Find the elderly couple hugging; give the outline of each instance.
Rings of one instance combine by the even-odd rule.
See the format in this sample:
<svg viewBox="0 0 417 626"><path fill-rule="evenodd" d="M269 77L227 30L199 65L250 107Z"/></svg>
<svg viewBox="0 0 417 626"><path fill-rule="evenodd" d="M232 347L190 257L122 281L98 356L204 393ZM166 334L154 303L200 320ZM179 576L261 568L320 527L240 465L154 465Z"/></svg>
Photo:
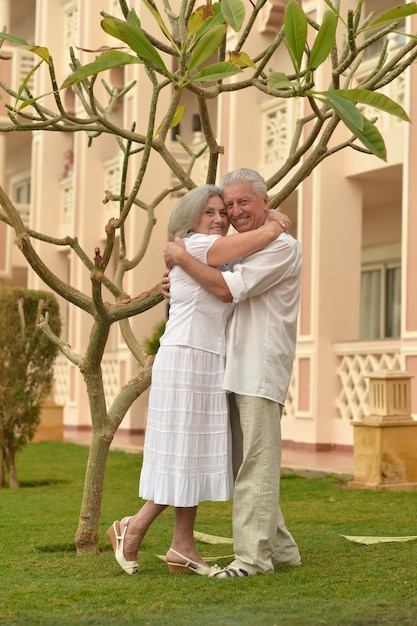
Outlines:
<svg viewBox="0 0 417 626"><path fill-rule="evenodd" d="M163 292L170 300L169 319L154 363L139 493L146 501L137 514L114 522L107 532L119 564L127 574L138 573L137 553L143 537L153 521L168 506L176 507L172 544L165 556L170 572L191 572L219 579L273 572L276 564L301 565L298 547L285 525L279 504L281 448L281 414L290 380L295 347L300 290L301 250L300 243L287 233L289 220L283 214L268 210L267 188L264 179L254 170L238 169L224 176L219 186L204 185L188 192L174 209L170 218L169 233L173 241L166 244L164 254L167 267L173 269L163 279ZM197 505L203 500L222 501L233 498L233 538L235 558L228 567L209 566L196 551L193 534ZM238 233L224 238L230 223Z"/></svg>

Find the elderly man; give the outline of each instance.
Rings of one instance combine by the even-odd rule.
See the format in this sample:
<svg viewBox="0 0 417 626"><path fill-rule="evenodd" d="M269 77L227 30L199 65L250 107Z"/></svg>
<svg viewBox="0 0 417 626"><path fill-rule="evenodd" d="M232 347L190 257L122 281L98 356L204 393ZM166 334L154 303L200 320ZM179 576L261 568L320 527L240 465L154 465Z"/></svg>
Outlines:
<svg viewBox="0 0 417 626"><path fill-rule="evenodd" d="M172 242L165 245L165 259L168 264L178 264L206 289L222 300L236 303L228 333L224 389L229 392L235 486L233 510L233 535L235 558L230 565L214 573L214 578L228 578L273 572L276 563L301 565L298 547L285 525L279 504L279 494L281 451L281 415L290 380L296 340L296 331L300 292L301 256L301 244L288 234L284 232L268 247L235 263L232 271L223 272L201 263L186 253L178 243ZM257 172L247 169L238 169L224 176L220 183L229 221L239 233L255 229L265 223L268 210L267 188L264 180Z"/></svg>

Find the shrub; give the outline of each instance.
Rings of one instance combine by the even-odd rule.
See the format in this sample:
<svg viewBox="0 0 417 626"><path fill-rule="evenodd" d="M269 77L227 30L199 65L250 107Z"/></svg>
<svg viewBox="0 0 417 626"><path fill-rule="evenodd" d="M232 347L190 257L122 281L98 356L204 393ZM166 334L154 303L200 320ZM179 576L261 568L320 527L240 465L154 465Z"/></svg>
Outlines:
<svg viewBox="0 0 417 626"><path fill-rule="evenodd" d="M152 336L144 339L144 345L146 353L150 355L156 355L159 348L160 343L160 339L164 332L167 320L162 320L154 327Z"/></svg>
<svg viewBox="0 0 417 626"><path fill-rule="evenodd" d="M0 288L0 318L2 322L0 329L0 488L5 486L7 473L9 487L18 487L18 482L15 464L15 455L32 439L39 424L42 403L51 390L53 378L53 364L57 354L57 348L38 327L40 316L48 311L50 327L58 336L61 328L58 302L53 294L47 292L13 288Z"/></svg>

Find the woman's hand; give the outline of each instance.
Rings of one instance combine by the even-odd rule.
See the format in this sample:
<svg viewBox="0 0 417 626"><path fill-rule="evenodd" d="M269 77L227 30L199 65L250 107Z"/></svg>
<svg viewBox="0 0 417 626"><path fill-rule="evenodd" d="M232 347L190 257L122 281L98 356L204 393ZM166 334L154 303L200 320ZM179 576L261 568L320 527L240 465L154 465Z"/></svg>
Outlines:
<svg viewBox="0 0 417 626"><path fill-rule="evenodd" d="M174 242L170 242L166 243L164 250L164 258L165 264L168 270L172 268L177 262L180 255L185 252L185 245L181 238L177 237Z"/></svg>
<svg viewBox="0 0 417 626"><path fill-rule="evenodd" d="M281 227L285 233L288 233L292 225L292 220L288 216L277 210L269 209L267 213L267 221L274 221L278 223Z"/></svg>
<svg viewBox="0 0 417 626"><path fill-rule="evenodd" d="M161 290L163 297L167 300L171 299L170 298L170 278L169 276L170 270L166 270L163 275L161 281Z"/></svg>

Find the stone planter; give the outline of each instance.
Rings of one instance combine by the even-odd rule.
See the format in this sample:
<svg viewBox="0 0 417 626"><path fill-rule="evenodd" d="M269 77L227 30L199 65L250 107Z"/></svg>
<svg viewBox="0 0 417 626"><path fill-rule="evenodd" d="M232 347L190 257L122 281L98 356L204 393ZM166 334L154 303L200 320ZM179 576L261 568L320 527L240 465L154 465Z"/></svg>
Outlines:
<svg viewBox="0 0 417 626"><path fill-rule="evenodd" d="M34 437L32 441L34 442L47 441L63 441L63 407L58 405L52 399L47 399L43 405L41 411L41 420Z"/></svg>
<svg viewBox="0 0 417 626"><path fill-rule="evenodd" d="M417 490L417 422L411 416L411 375L405 372L397 371L381 370L370 375L369 401L370 415L353 422L354 432L354 479L347 484L352 488L369 488L383 490L402 490L412 491Z"/></svg>

